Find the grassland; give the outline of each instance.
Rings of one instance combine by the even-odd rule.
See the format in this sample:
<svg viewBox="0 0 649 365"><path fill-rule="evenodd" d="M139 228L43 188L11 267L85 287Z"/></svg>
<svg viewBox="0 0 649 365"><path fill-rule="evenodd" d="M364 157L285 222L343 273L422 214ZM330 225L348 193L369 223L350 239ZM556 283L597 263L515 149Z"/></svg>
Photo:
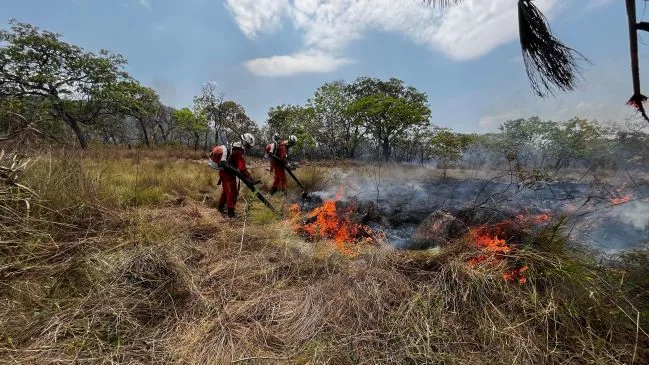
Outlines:
<svg viewBox="0 0 649 365"><path fill-rule="evenodd" d="M273 215L247 194L242 194L238 208L242 216L237 221L226 221L215 211L216 175L203 163L201 154L183 150L96 149L85 152L59 151L35 155L19 179L33 194L15 186L7 186L0 202L0 363L35 363L348 364L641 364L649 362L649 281L646 274L649 258L646 252L631 252L620 262L605 265L589 260L587 255L568 250L555 225L531 238L513 259L524 260L529 268L525 285L504 282L498 265L467 266L466 262L477 250L473 244L461 240L440 251L404 252L382 244L366 247L355 258L341 254L330 241L308 242L295 235L285 217ZM323 186L328 180L326 171L315 165L307 165L298 171L309 186ZM253 175L263 176L266 188L271 180L263 161L251 161ZM275 195L271 202L284 213L291 200Z"/></svg>

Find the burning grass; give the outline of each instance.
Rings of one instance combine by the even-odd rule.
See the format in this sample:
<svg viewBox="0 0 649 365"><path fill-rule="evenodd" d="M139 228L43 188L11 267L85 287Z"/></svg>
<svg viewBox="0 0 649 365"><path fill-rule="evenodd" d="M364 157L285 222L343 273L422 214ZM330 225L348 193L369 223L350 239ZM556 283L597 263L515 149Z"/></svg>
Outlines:
<svg viewBox="0 0 649 365"><path fill-rule="evenodd" d="M535 215L530 215L522 213L517 215L514 219L502 221L492 225L485 224L472 227L469 231L469 240L475 244L481 252L468 260L469 267L474 268L478 265L485 263L492 266L497 266L504 263L506 267L502 275L504 280L510 282L517 282L524 285L527 281L526 274L528 267L523 261L516 257L516 252L519 248L529 237L533 229L542 224L547 224L551 221L551 217L546 213Z"/></svg>
<svg viewBox="0 0 649 365"><path fill-rule="evenodd" d="M353 259L338 251L318 251L332 241L303 242L285 223L266 219L226 222L200 196L169 188L165 181L159 187L171 197L145 205L121 204L114 191L133 189L134 181L97 173L108 166L93 158L77 169L53 158L51 170L38 163L25 172L39 197L31 197L31 209L1 195L0 274L0 359L7 363L291 363L374 364L441 363L538 364L571 363L643 364L649 360L649 336L645 333L649 317L646 252L638 252L606 267L566 251L558 220L549 222L546 217L526 216L498 226L472 227L470 237L453 242L438 253L400 251L381 245L350 244L356 249ZM505 257L502 261L470 267L466 263L481 250L475 242L509 252L488 252ZM168 166L166 173L198 189L193 168L178 164ZM335 210L335 228L355 221L345 217L345 206L334 202L318 213L312 223ZM156 178L154 165L165 160L150 160L139 165L139 177ZM363 242L364 233L346 227L353 242ZM313 229L335 241L338 230ZM510 233L533 222L524 237ZM502 280L511 263L518 269ZM57 179L62 179L70 192L56 186ZM183 206L168 204L183 195ZM130 170L129 159L115 161ZM511 284L525 277L525 285Z"/></svg>
<svg viewBox="0 0 649 365"><path fill-rule="evenodd" d="M357 254L359 246L377 243L381 234L373 231L370 227L365 225L356 223L352 220L356 210L353 205L345 208L338 208L336 204L340 199L343 193L342 187L333 199L324 201L322 205L311 210L302 218L301 207L297 204L292 205L289 209L292 225L295 231L309 240L329 239L334 241L339 251L346 255L353 256Z"/></svg>

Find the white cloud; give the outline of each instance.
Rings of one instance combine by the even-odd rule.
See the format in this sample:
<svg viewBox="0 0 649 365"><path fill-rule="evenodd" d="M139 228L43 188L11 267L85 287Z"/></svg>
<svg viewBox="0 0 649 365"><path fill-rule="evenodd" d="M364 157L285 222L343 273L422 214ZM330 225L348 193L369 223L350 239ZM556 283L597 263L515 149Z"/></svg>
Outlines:
<svg viewBox="0 0 649 365"><path fill-rule="evenodd" d="M352 60L342 58L338 58L319 52L303 52L290 55L274 56L267 58L262 58L246 61L245 66L252 72L258 75L271 77L278 76L284 76L301 73L321 73L333 71L343 65L353 62Z"/></svg>
<svg viewBox="0 0 649 365"><path fill-rule="evenodd" d="M289 4L288 0L225 0L225 6L233 16L241 31L249 38L254 38L261 32L272 32L278 29L280 25L280 18L285 10L287 9Z"/></svg>
<svg viewBox="0 0 649 365"><path fill-rule="evenodd" d="M518 34L516 0L466 0L462 4L442 10L428 6L418 0L225 0L226 6L233 16L243 34L252 39L262 33L271 33L279 29L283 20L289 21L303 36L302 50L297 54L314 53L341 54L350 43L361 38L369 31L380 31L401 34L414 42L426 45L455 60L468 60L480 57L501 45L516 39ZM295 64L296 54L263 59L283 69L283 72L270 72L269 74L290 74L289 65ZM538 0L534 2L549 18L559 11L563 4L558 0ZM613 0L588 0L593 4L602 5ZM341 66L344 62L328 62ZM251 60L254 65L260 60ZM295 72L306 72L299 69ZM330 60L336 59L330 55Z"/></svg>

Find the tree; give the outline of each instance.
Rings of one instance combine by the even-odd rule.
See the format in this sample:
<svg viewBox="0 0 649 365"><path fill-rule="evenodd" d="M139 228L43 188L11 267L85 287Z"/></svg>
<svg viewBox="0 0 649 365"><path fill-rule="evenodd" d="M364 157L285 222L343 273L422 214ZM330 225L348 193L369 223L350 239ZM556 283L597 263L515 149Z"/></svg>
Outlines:
<svg viewBox="0 0 649 365"><path fill-rule="evenodd" d="M13 129L18 128L23 124L23 118L36 128L43 134L47 135L49 139L61 142L66 139L68 131L63 123L56 117L51 114L50 110L44 102L43 104L43 98L38 96L29 96L25 97L18 97L0 98L0 131L13 131Z"/></svg>
<svg viewBox="0 0 649 365"><path fill-rule="evenodd" d="M295 105L287 105L283 104L269 109L268 115L267 124L271 133L277 133L281 135L287 135L291 133L299 123L299 117L302 107Z"/></svg>
<svg viewBox="0 0 649 365"><path fill-rule="evenodd" d="M34 96L41 97L50 109L52 114L67 124L75 133L82 147L87 147L87 141L81 125L90 125L98 119L104 110L104 88L120 81L130 79L122 70L126 62L122 56L102 50L97 55L60 40L61 35L43 30L28 24L10 21L11 31L0 30L0 97L19 97Z"/></svg>
<svg viewBox="0 0 649 365"><path fill-rule="evenodd" d="M116 114L114 115L108 115L98 120L95 124L93 128L95 132L99 133L104 143L111 143L115 145L122 143L130 143L128 136L128 129L123 116Z"/></svg>
<svg viewBox="0 0 649 365"><path fill-rule="evenodd" d="M360 131L358 127L354 125L353 120L346 112L350 104L350 94L347 85L342 81L336 81L334 82L326 83L317 89L312 99L308 101L308 106L312 108L315 114L314 121L317 125L315 139L322 142L325 148L329 154L338 157L345 157L352 158L360 137Z"/></svg>
<svg viewBox="0 0 649 365"><path fill-rule="evenodd" d="M216 85L211 82L206 82L201 89L201 95L194 98L194 108L204 115L207 120L207 125L208 127L205 132L205 147L207 147L208 140L209 124L210 120L214 126L214 143L217 144L224 142L220 135L224 124L223 115L223 106L225 93L221 92L217 96L216 91Z"/></svg>
<svg viewBox="0 0 649 365"><path fill-rule="evenodd" d="M569 120L561 123L553 123L548 135L550 142L548 148L550 153L555 160L554 169L557 170L566 165L572 160L579 160L591 163L598 162L607 149L603 139L603 130L596 124L585 119L577 118L573 118Z"/></svg>
<svg viewBox="0 0 649 365"><path fill-rule="evenodd" d="M230 141L238 139L238 136L251 131L256 128L255 124L247 115L244 108L239 104L233 101L226 101L221 103L219 110L222 128L225 132L226 137Z"/></svg>
<svg viewBox="0 0 649 365"><path fill-rule="evenodd" d="M154 129L156 126L159 132L163 142L168 143L172 141L174 131L176 126L173 120L172 115L174 108L161 104L153 119Z"/></svg>
<svg viewBox="0 0 649 365"><path fill-rule="evenodd" d="M538 150L543 150L544 145L548 143L548 137L549 129L554 126L542 121L537 117L531 117L533 118L510 120L502 124L499 128L502 132L498 139L498 143L494 145L498 152L509 161L515 161L520 164L527 164L538 155Z"/></svg>
<svg viewBox="0 0 649 365"><path fill-rule="evenodd" d="M472 136L454 133L448 129L441 129L430 138L430 142L432 149L432 156L438 159L438 168L441 167L444 171L444 177L446 177L446 171L448 168L450 163L458 161L461 159L464 153L473 140Z"/></svg>
<svg viewBox="0 0 649 365"><path fill-rule="evenodd" d="M415 128L427 125L430 115L430 110L427 105L427 97L425 93L420 92L413 87L406 87L401 80L393 78L387 81L383 81L373 78L359 78L354 84L350 85L351 91L355 99L348 108L347 112L353 119L356 124L364 127L381 147L383 160L388 161L391 153L391 145L395 138L406 132Z"/></svg>
<svg viewBox="0 0 649 365"><path fill-rule="evenodd" d="M201 132L203 132L206 126L203 120L191 110L188 108L183 108L173 112L172 117L176 122L179 128L180 129L193 137L194 143L194 150L198 150L198 145L200 140Z"/></svg>
<svg viewBox="0 0 649 365"><path fill-rule="evenodd" d="M296 135L298 142L294 148L297 152L302 151L307 147L314 147L317 142L314 137L317 129L314 124L315 112L312 107L305 107L293 105L280 105L269 110L267 124L271 134L277 133L284 137L290 135Z"/></svg>
<svg viewBox="0 0 649 365"><path fill-rule="evenodd" d="M161 106L158 95L153 89L140 85L138 82L129 80L120 82L105 89L105 99L110 102L109 107L119 114L132 117L138 122L140 128L142 140L147 146L150 146L150 141L148 129L151 121L159 110Z"/></svg>

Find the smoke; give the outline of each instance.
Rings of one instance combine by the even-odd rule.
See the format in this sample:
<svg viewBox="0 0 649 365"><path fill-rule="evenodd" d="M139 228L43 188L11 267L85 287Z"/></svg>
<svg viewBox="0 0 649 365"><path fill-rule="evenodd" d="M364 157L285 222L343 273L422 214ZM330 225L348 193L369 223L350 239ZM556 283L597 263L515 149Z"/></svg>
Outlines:
<svg viewBox="0 0 649 365"><path fill-rule="evenodd" d="M479 207L493 213L495 219L505 219L520 214L537 214L546 213L553 217L568 216L566 230L573 241L610 253L637 247L649 238L649 201L640 199L642 195L649 196L649 186L646 192L632 191L598 182L592 183L564 182L542 183L527 187L511 181L509 175L488 179L479 178L455 179L439 179L432 169L387 165L376 165L334 172L330 181L337 182L326 190L313 193L323 200L333 199L337 194L342 202L355 204L364 223L377 230L385 233L388 240L394 247L404 247L411 236L429 215L437 211L447 212L456 215L461 212ZM627 194L631 201L615 205L621 194Z"/></svg>
<svg viewBox="0 0 649 365"><path fill-rule="evenodd" d="M612 208L615 212L613 216L628 225L630 225L639 230L647 230L649 223L649 202L645 201L634 201L623 205Z"/></svg>
<svg viewBox="0 0 649 365"><path fill-rule="evenodd" d="M641 247L649 242L649 200L638 200L609 207L585 215L583 220L576 223L574 230L569 237L575 241L600 250L607 254L615 254L627 250Z"/></svg>

